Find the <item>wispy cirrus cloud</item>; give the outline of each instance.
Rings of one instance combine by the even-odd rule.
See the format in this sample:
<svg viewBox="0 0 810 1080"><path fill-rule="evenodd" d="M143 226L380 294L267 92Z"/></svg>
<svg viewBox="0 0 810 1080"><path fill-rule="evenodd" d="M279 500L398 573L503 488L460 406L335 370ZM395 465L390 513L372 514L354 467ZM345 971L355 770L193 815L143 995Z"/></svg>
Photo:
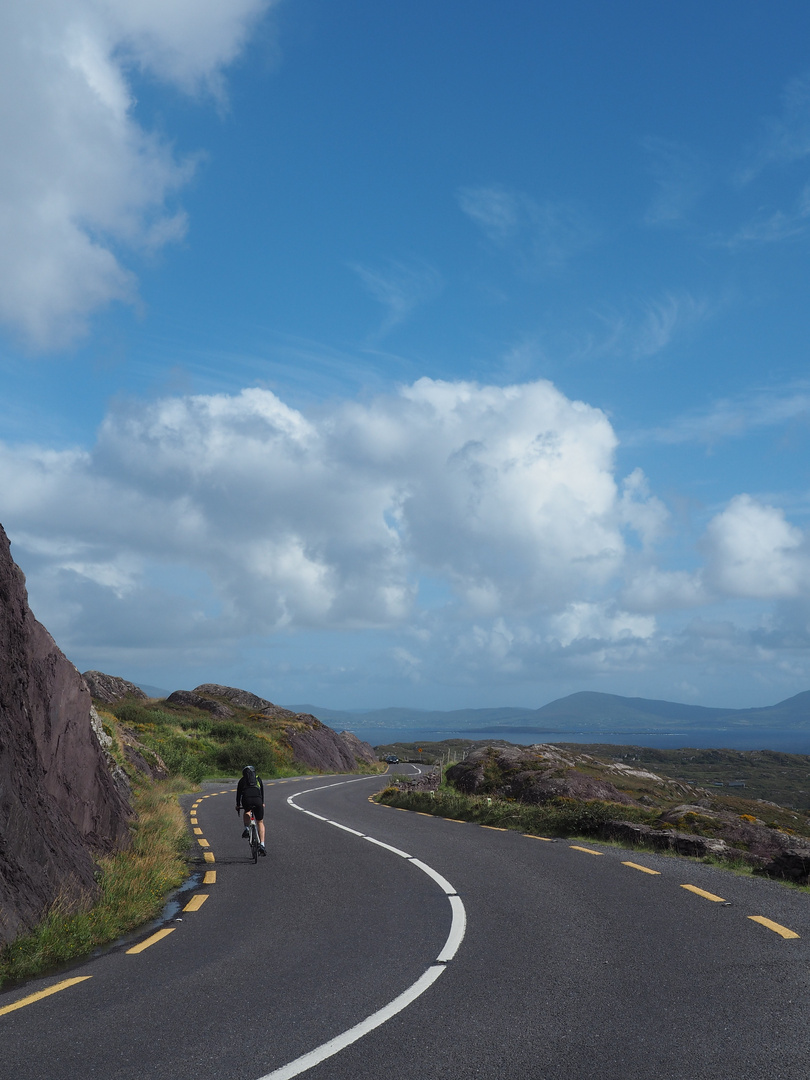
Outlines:
<svg viewBox="0 0 810 1080"><path fill-rule="evenodd" d="M738 249L748 246L762 245L798 239L807 236L810 229L810 185L806 185L793 208L788 211L777 210L772 212L761 213L744 224L728 239L723 243L731 249Z"/></svg>
<svg viewBox="0 0 810 1080"><path fill-rule="evenodd" d="M746 184L754 180L763 170L772 165L784 165L810 156L810 72L789 81L784 91L781 113L765 120L759 137L749 150L747 162L737 171L737 183Z"/></svg>
<svg viewBox="0 0 810 1080"><path fill-rule="evenodd" d="M655 442L667 444L700 443L711 445L726 439L742 437L750 431L759 428L781 425L793 421L810 419L810 382L802 381L780 387L761 389L733 398L720 399L707 409L690 411L674 419L670 424L625 435L625 442L635 445L644 442Z"/></svg>
<svg viewBox="0 0 810 1080"><path fill-rule="evenodd" d="M443 278L436 268L421 260L404 261L391 260L382 268L376 268L357 263L348 264L358 276L365 288L385 309L385 316L374 337L378 340L407 319L416 308L436 298L443 289Z"/></svg>
<svg viewBox="0 0 810 1080"><path fill-rule="evenodd" d="M644 224L656 226L670 226L682 223L701 196L706 186L706 169L696 153L686 146L661 138L649 138L641 144L648 157L648 170L656 185L656 192L644 215Z"/></svg>
<svg viewBox="0 0 810 1080"><path fill-rule="evenodd" d="M461 209L483 232L492 243L512 254L526 271L551 271L561 268L580 252L593 244L597 238L597 231L588 221L584 212L572 202L554 201L538 202L524 192L516 191L501 185L462 187L457 193L457 200Z"/></svg>
<svg viewBox="0 0 810 1080"><path fill-rule="evenodd" d="M680 334L685 333L711 316L712 304L689 293L668 293L640 300L623 310L613 308L599 310L593 314L599 329L587 331L574 345L574 352L581 357L591 359L602 357L625 357L635 361L648 359L664 351Z"/></svg>

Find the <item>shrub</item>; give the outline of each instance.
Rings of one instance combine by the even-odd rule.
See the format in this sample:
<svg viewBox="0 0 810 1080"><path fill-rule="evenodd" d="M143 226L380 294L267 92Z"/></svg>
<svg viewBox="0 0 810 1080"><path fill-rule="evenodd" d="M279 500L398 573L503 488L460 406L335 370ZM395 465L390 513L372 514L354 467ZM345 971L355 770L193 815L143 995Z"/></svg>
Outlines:
<svg viewBox="0 0 810 1080"><path fill-rule="evenodd" d="M239 728L239 736L231 739L216 754L216 765L225 773L239 773L246 764L253 764L260 776L276 775L278 760L273 748L268 741Z"/></svg>
<svg viewBox="0 0 810 1080"><path fill-rule="evenodd" d="M137 725L150 724L154 723L152 713L146 707L130 702L116 703L111 709L112 713L120 722L131 725Z"/></svg>

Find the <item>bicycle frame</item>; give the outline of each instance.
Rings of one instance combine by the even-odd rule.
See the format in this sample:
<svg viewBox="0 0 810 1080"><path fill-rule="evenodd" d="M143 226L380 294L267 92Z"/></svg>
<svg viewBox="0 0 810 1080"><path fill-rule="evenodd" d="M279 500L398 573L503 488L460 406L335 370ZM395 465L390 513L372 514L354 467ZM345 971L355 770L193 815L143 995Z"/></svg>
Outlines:
<svg viewBox="0 0 810 1080"><path fill-rule="evenodd" d="M253 811L248 811L249 821L248 819L249 841L252 859L254 863L258 862L259 844L259 840L257 824Z"/></svg>

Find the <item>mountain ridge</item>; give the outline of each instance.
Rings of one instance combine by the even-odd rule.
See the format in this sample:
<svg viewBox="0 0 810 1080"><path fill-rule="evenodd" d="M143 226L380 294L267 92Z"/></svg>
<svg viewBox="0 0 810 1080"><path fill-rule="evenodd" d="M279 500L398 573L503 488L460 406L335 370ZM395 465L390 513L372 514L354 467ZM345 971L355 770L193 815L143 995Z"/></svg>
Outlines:
<svg viewBox="0 0 810 1080"><path fill-rule="evenodd" d="M426 730L446 728L471 731L521 725L520 730L566 732L587 728L596 732L620 725L629 725L638 731L665 730L675 723L688 730L707 728L727 728L733 730L752 728L794 730L810 724L810 691L803 691L771 706L732 709L609 694L593 691L579 691L535 709L514 707L450 710L423 710L398 707L364 710L335 710L310 704L293 706L296 711L307 711L327 723L381 728L402 726Z"/></svg>

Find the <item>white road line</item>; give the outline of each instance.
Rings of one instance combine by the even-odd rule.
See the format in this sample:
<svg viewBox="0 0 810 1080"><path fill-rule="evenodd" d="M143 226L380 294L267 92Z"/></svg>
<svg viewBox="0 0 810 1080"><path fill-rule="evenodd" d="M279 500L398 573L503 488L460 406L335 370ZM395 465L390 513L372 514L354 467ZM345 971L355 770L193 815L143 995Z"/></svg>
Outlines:
<svg viewBox="0 0 810 1080"><path fill-rule="evenodd" d="M365 836L364 839L391 852L409 860L413 859L413 856L397 848L369 836Z"/></svg>
<svg viewBox="0 0 810 1080"><path fill-rule="evenodd" d="M427 865L419 860L414 858L411 862L434 880L444 891L449 896L456 895L457 891L444 877Z"/></svg>
<svg viewBox="0 0 810 1080"><path fill-rule="evenodd" d="M290 1080L339 1052L389 1020L408 1006L430 987L446 968L438 964L431 967L410 987L387 1005L354 1027L286 1065L266 1075L260 1080Z"/></svg>
<svg viewBox="0 0 810 1080"><path fill-rule="evenodd" d="M342 830L362 838L365 838L365 834L356 830L330 819L329 818L328 823Z"/></svg>
<svg viewBox="0 0 810 1080"><path fill-rule="evenodd" d="M445 963L451 960L455 955L462 942L466 929L466 912L461 898L456 894L448 897L450 903L453 910L453 920L451 926L451 930L444 947L437 957L438 962Z"/></svg>
<svg viewBox="0 0 810 1080"><path fill-rule="evenodd" d="M456 955L466 932L466 912L462 901L454 887L441 875L423 862L398 849L332 820L321 818L327 823L366 840L407 860L434 880L445 892L451 906L451 926L447 939L436 959L418 980L392 1001L353 1027L293 1061L263 1076L259 1080L290 1080L339 1052L389 1020L411 1004L433 985L446 968L446 964ZM288 805L313 817L320 817L298 806L294 799L322 788L314 788L290 796L287 800ZM321 787L335 787L341 784L330 784ZM375 779L375 777L364 777L360 779ZM359 781L355 780L342 783L355 783Z"/></svg>

